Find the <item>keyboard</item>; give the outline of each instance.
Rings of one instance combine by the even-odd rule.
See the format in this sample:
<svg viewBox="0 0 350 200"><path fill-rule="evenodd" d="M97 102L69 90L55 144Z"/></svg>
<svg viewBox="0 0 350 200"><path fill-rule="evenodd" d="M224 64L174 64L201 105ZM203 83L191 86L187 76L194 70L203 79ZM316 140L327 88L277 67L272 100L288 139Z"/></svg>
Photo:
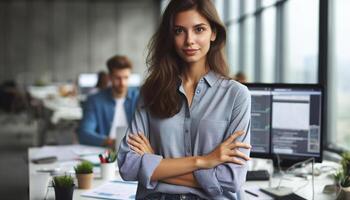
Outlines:
<svg viewBox="0 0 350 200"><path fill-rule="evenodd" d="M265 193L274 198L274 200L307 200L302 197L292 192L292 188L281 186L281 187L279 190L278 187L274 188L260 188L260 192L261 190L264 194ZM285 195L282 194L287 191L290 190L290 193Z"/></svg>
<svg viewBox="0 0 350 200"><path fill-rule="evenodd" d="M294 193L284 196L280 197L275 197L275 200L306 200L306 199Z"/></svg>
<svg viewBox="0 0 350 200"><path fill-rule="evenodd" d="M246 180L249 181L267 180L269 180L270 176L267 170L255 170L253 171L248 171L247 173Z"/></svg>

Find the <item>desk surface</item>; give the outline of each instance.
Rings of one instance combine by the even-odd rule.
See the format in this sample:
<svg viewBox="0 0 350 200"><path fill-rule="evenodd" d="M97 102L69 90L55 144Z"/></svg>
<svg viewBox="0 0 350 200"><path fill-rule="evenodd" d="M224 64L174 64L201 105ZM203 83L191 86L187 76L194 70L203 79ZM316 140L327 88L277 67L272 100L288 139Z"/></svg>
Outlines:
<svg viewBox="0 0 350 200"><path fill-rule="evenodd" d="M55 169L59 168L61 172L66 172L70 173L73 172L73 166L74 166L81 161L76 160L77 156L78 156L76 150L82 151L85 151L86 154L88 151L95 152L100 150L103 151L103 148L91 147L80 145L69 145L67 146L56 146L52 147L32 148L28 148L28 152L29 184L29 196L31 200L37 199L38 187L37 181L41 181L38 179L42 179L43 175L46 175L47 180L51 180L51 176L49 179L49 173L38 172L38 170L47 169ZM51 164L35 164L29 161L33 158L39 154L44 156L49 156L55 154L51 151L58 151L62 148L62 152L57 153L58 160L59 161ZM78 189L76 188L73 194L73 199L90 199L92 198L81 197L81 194L87 190ZM46 200L55 199L54 194L54 189L50 185L47 190ZM103 182L99 176L95 176L92 184L93 188L102 184ZM50 149L51 153L50 151L47 155L45 152L40 152L38 151L45 149L43 148ZM69 159L63 161L61 154L66 154ZM71 154L69 151L70 147L72 149Z"/></svg>
<svg viewBox="0 0 350 200"><path fill-rule="evenodd" d="M63 160L59 159L59 161L51 164L34 164L29 161L43 148L28 148L29 172L29 177L30 199L35 199L32 193L38 190L36 182L43 173L37 171L37 170L46 168L50 169L55 168L60 168L61 171L72 172L73 168L79 161L75 160ZM281 186L292 187L294 192L303 197L307 199L312 199L312 181L311 176L307 178L301 178L288 175L283 178L281 182ZM259 187L261 188L268 187L275 187L279 184L280 180L280 176L275 176L269 181L250 181L245 183L241 191L240 198L242 200L261 199L265 199L260 197L256 197L244 192L244 190L248 190L253 191ZM322 191L324 186L328 184L332 184L333 182L329 172L325 172L320 175L315 177L314 181L315 185L314 189L315 193L314 200L330 200L336 198L335 194L324 194ZM73 199L89 199L91 198L81 197L81 194L88 190L75 189ZM46 199L54 199L54 192L53 188L49 187ZM102 184L103 182L99 177L95 177L93 183L93 188ZM316 165L315 168L321 165L326 166L338 166L338 164L325 161L324 163ZM61 147L56 147L57 149L61 148L66 150L70 146L65 146ZM92 147L92 150L96 151L96 147ZM88 147L84 146L84 147L88 152ZM71 155L67 157L73 158L74 156ZM120 178L119 174L116 178Z"/></svg>
<svg viewBox="0 0 350 200"><path fill-rule="evenodd" d="M289 187L293 189L293 192L304 198L312 200L312 180L311 175L306 178L297 177L290 175L284 175L280 186ZM250 191L254 191L259 188L276 187L278 186L282 176L275 176L269 181L247 181L244 185L241 194L241 200L246 200L261 199L263 198L258 198L251 195L243 191L246 190ZM314 200L332 200L336 198L336 194L327 194L323 193L323 189L325 185L329 185L333 183L333 181L329 174L323 174L314 177Z"/></svg>

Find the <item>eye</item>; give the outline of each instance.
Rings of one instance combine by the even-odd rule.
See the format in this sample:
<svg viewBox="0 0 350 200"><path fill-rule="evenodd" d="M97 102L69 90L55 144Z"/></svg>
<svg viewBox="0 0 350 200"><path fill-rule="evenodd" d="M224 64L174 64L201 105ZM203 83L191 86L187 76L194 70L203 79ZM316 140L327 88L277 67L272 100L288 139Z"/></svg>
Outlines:
<svg viewBox="0 0 350 200"><path fill-rule="evenodd" d="M205 29L206 28L200 27L196 27L195 30L197 33L203 32Z"/></svg>
<svg viewBox="0 0 350 200"><path fill-rule="evenodd" d="M181 28L175 28L174 30L174 34L177 35L181 34L183 31L183 29Z"/></svg>

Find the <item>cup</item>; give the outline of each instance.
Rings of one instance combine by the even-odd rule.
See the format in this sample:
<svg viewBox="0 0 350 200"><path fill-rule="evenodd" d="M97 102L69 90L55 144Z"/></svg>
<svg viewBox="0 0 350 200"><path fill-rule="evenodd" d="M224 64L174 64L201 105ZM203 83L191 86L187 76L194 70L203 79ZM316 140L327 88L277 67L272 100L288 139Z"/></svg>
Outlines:
<svg viewBox="0 0 350 200"><path fill-rule="evenodd" d="M46 194L48 190L48 187L50 178L50 174L48 173L37 173L33 174L30 174L30 199L45 199Z"/></svg>
<svg viewBox="0 0 350 200"><path fill-rule="evenodd" d="M102 180L107 181L115 179L116 175L116 162L111 162L113 163L101 163L101 176Z"/></svg>

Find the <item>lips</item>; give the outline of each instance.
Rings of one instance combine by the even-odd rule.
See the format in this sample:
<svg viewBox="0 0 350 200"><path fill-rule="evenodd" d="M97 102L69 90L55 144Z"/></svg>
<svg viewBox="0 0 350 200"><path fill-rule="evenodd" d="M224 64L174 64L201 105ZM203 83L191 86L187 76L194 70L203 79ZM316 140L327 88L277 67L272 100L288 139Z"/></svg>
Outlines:
<svg viewBox="0 0 350 200"><path fill-rule="evenodd" d="M192 56L196 54L199 50L200 49L183 49L183 52L188 56Z"/></svg>

